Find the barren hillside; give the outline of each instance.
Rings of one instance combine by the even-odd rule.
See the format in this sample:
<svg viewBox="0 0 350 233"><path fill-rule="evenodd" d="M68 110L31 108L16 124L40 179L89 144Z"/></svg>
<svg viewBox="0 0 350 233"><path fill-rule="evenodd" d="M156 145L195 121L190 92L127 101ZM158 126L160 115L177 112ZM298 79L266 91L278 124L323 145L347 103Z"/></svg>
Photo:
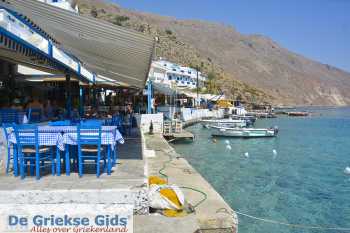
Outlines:
<svg viewBox="0 0 350 233"><path fill-rule="evenodd" d="M187 20L178 20L174 18L145 13L130 11L113 4L106 3L102 0L79 0L80 14L99 18L121 26L127 27L158 38L156 49L156 55L181 64L195 67L199 66L212 80L209 87L213 92L222 90L233 97L252 102L272 102L276 104L291 105L350 105L350 74L346 72L326 64L321 64L289 51L268 38L260 35L242 35L232 27L210 22Z"/></svg>

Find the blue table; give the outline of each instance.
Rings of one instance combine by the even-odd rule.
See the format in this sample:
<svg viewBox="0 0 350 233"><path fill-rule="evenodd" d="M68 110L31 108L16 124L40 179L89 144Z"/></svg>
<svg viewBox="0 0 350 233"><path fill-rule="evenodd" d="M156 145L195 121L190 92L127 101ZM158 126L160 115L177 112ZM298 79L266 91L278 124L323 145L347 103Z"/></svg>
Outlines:
<svg viewBox="0 0 350 233"><path fill-rule="evenodd" d="M57 146L56 159L57 166L56 170L58 175L60 175L60 151L65 151L66 169L66 175L70 175L70 162L69 145L77 145L77 126L38 126L39 136L39 146ZM125 141L116 126L102 126L101 144L108 146L108 153L111 153L110 150L114 153L116 153L115 149L118 143L123 145ZM9 138L10 143L16 144L16 139L15 134L12 128L8 129L10 133Z"/></svg>

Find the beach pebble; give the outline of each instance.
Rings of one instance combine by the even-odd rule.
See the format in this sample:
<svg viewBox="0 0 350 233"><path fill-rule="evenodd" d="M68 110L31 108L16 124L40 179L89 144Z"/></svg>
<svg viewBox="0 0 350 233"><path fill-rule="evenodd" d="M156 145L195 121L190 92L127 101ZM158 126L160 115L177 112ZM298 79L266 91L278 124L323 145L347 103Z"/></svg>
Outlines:
<svg viewBox="0 0 350 233"><path fill-rule="evenodd" d="M231 150L233 148L229 145L226 145L226 149Z"/></svg>
<svg viewBox="0 0 350 233"><path fill-rule="evenodd" d="M344 173L348 175L350 175L350 167L346 167L344 170Z"/></svg>

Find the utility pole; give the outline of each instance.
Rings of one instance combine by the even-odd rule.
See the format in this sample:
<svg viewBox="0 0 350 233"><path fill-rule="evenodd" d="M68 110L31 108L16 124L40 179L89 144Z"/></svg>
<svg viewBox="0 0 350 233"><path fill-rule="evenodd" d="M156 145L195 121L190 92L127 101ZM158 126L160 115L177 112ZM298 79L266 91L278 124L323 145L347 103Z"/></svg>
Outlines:
<svg viewBox="0 0 350 233"><path fill-rule="evenodd" d="M199 98L199 67L197 64L197 84L196 82L197 86L196 84L197 88L197 94L196 107L198 107L197 104L197 102Z"/></svg>

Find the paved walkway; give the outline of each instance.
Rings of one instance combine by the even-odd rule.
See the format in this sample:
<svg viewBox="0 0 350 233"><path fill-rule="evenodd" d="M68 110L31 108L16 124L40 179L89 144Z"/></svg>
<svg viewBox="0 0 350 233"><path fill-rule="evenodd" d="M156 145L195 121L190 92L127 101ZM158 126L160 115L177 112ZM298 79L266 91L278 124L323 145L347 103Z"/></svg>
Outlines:
<svg viewBox="0 0 350 233"><path fill-rule="evenodd" d="M80 179L75 171L68 177L63 174L59 177L48 174L43 176L39 181L32 177L28 177L22 180L18 177L0 175L0 205L8 203L17 204L27 203L34 204L80 203L93 204L109 203L118 204L134 204L136 214L134 218L134 233L156 233L160 232L175 233L193 233L197 232L212 233L236 233L237 219L227 214L216 212L221 208L232 211L226 203L204 178L193 169L186 160L174 152L172 148L161 135L145 136L145 145L143 145L140 135L136 132L132 137L126 138L125 144L119 147L119 160L111 176L103 174L98 180L94 174L86 174ZM168 218L157 215L141 215L148 213L147 179L146 174L157 175L164 162L169 160L169 156L174 159L164 171L169 177L169 183L196 188L207 193L208 199L196 209L196 212L185 217L179 218ZM202 195L188 190L183 190L188 201L193 204L202 199ZM155 157L149 158L144 157L143 147L155 151Z"/></svg>
<svg viewBox="0 0 350 233"><path fill-rule="evenodd" d="M140 133L134 132L133 137L125 138L125 144L119 145L117 165L114 167L111 175L102 174L100 178L96 178L95 171L95 165L86 168L84 176L80 179L76 170L73 170L70 176L66 176L63 172L61 176L52 176L49 168L39 181L32 177L28 176L23 180L10 174L11 175L0 174L0 204L13 203L33 203L37 204L60 203L106 203L135 204L135 210L144 213L148 213L148 204L146 188L147 180L145 173L145 161L142 155L142 147Z"/></svg>
<svg viewBox="0 0 350 233"><path fill-rule="evenodd" d="M238 220L236 214L230 215L226 212L234 212L231 208L206 180L183 158L173 150L173 149L165 140L161 135L146 135L145 137L147 149L154 150L156 155L155 157L150 158L146 158L148 165L149 175L154 175L159 176L159 171L168 160L172 157L172 161L166 165L166 167L163 171L169 178L169 184L175 184L181 187L184 186L194 188L202 191L207 194L207 199L195 209L195 217L201 231L207 233L228 232L232 233L237 231ZM187 201L193 205L202 200L203 196L202 194L187 189L183 189Z"/></svg>

